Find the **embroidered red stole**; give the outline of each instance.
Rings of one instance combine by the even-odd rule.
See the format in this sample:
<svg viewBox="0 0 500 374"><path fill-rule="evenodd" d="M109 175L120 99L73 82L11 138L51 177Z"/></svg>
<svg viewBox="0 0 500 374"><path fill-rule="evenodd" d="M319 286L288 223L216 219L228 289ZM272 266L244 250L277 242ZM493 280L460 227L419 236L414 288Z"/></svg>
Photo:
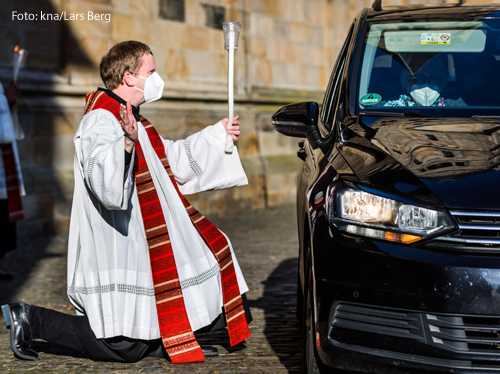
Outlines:
<svg viewBox="0 0 500 374"><path fill-rule="evenodd" d="M204 361L204 355L195 338L188 319L174 257L161 205L139 141L135 141L136 154L134 168L136 187L141 209L149 250L158 317L163 343L173 363ZM180 192L168 162L162 140L154 127L142 116L141 121L148 134L151 144L162 163L188 213L191 220L217 260L220 268L223 293L224 310L227 323L231 346L237 344L250 336L229 245L224 235L205 217L194 208ZM104 92L98 91L87 95L85 114L92 110L100 108L111 111L120 123L119 103Z"/></svg>
<svg viewBox="0 0 500 374"><path fill-rule="evenodd" d="M0 144L0 146L4 168L7 193L9 216L10 222L14 222L25 218L21 197L20 181L19 180L15 161L15 157L12 143L3 143L5 144Z"/></svg>

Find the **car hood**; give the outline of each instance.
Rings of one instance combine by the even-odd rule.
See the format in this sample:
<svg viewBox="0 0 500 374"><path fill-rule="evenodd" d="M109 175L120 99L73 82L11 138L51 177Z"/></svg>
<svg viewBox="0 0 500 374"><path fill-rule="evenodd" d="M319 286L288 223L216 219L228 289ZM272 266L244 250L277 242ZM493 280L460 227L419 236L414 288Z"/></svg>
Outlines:
<svg viewBox="0 0 500 374"><path fill-rule="evenodd" d="M340 135L339 150L361 183L366 185L427 202L446 206L447 208L482 210L500 209L500 121L495 119L461 118L385 118L374 121L370 126L364 125L359 119L346 127L350 130Z"/></svg>

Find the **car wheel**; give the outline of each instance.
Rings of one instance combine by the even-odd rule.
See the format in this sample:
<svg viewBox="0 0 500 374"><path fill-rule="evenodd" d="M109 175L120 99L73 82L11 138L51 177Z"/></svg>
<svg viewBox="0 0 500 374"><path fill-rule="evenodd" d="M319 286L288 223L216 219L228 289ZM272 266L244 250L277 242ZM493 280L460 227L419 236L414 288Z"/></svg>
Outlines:
<svg viewBox="0 0 500 374"><path fill-rule="evenodd" d="M313 311L312 309L313 303L311 291L307 289L307 302L303 303L303 347L303 374L319 374L321 373L318 366L316 357L314 323Z"/></svg>

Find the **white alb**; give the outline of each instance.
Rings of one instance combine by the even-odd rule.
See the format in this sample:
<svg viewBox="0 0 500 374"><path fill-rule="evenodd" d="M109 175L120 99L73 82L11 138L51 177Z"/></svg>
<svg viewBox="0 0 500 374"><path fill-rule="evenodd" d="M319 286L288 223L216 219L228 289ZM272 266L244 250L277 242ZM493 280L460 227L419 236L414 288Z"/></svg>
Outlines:
<svg viewBox="0 0 500 374"><path fill-rule="evenodd" d="M133 156L129 168L125 171L124 135L120 124L108 110L97 109L84 116L75 136L75 186L70 226L68 256L68 296L79 314L87 314L92 329L97 338L108 338L118 336L148 340L160 338L147 243L133 173ZM210 324L221 312L223 304L219 265L192 223L163 166L153 150L144 127L138 122L140 142L159 197L169 232L188 316L193 331ZM248 183L236 149L232 154L225 154L224 149L226 130L220 121L183 140L173 141L162 139L173 174L183 194L241 186ZM240 293L245 293L248 289L233 251L233 257Z"/></svg>

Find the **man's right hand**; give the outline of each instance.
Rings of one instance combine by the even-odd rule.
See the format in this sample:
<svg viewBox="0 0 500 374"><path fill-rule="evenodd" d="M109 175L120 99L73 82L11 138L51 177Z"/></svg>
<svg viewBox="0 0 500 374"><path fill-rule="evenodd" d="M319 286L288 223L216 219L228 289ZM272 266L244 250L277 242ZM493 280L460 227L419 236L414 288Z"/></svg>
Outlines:
<svg viewBox="0 0 500 374"><path fill-rule="evenodd" d="M138 138L138 126L134 116L132 113L132 109L131 105L128 101L126 106L120 103L120 113L121 121L125 134L125 150L130 153L132 152L134 145Z"/></svg>

